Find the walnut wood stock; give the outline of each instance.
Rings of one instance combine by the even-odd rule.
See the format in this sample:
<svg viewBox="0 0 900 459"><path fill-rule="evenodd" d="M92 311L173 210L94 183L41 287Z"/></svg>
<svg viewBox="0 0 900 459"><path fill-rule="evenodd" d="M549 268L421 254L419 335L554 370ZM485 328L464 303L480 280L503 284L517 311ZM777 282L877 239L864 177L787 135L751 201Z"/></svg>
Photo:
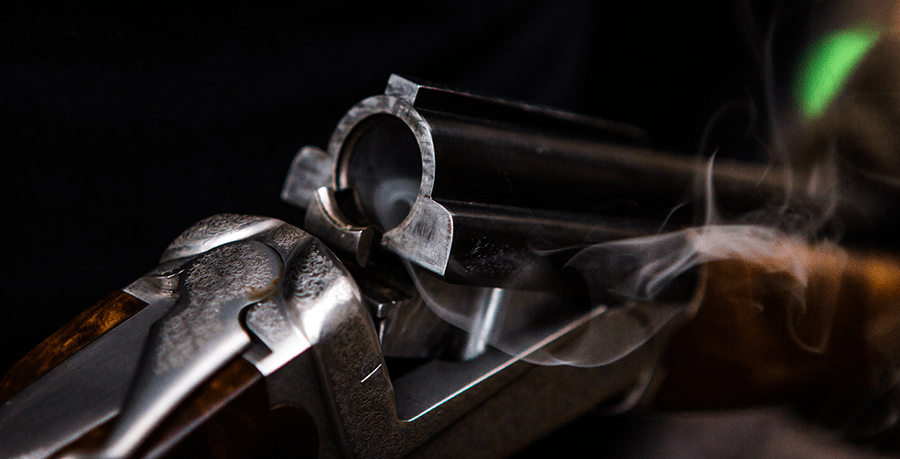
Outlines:
<svg viewBox="0 0 900 459"><path fill-rule="evenodd" d="M790 400L828 399L855 385L865 383L875 365L888 359L896 364L900 342L900 264L881 258L852 255L843 260L827 255L812 253L807 287L803 290L792 289L787 275L768 272L760 266L738 261L715 262L708 265L709 278L706 295L696 317L676 333L669 347L670 363L669 372L654 402L654 407L664 409L701 409L737 407Z"/></svg>
<svg viewBox="0 0 900 459"><path fill-rule="evenodd" d="M0 381L0 402L7 400L51 369L58 365L81 349L145 307L147 303L131 295L121 291L115 291L80 314L37 346L5 373Z"/></svg>

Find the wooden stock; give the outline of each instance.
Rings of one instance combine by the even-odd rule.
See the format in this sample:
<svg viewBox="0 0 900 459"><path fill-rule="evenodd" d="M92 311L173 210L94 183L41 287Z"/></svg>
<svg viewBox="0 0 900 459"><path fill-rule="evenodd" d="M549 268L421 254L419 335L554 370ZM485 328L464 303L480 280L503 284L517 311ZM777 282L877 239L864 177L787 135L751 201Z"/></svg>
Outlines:
<svg viewBox="0 0 900 459"><path fill-rule="evenodd" d="M5 373L0 380L0 402L7 400L51 369L58 365L81 349L145 307L147 303L131 295L121 291L115 291L77 316L37 346Z"/></svg>
<svg viewBox="0 0 900 459"><path fill-rule="evenodd" d="M760 265L739 261L722 261L709 264L707 290L697 316L674 336L669 348L670 364L668 373L654 402L654 407L666 409L698 409L740 407L763 403L833 396L850 387L864 383L877 363L889 359L896 363L900 348L900 266L895 260L873 256L853 255L803 246L797 258L807 260L808 282L805 288L785 274L769 272Z"/></svg>

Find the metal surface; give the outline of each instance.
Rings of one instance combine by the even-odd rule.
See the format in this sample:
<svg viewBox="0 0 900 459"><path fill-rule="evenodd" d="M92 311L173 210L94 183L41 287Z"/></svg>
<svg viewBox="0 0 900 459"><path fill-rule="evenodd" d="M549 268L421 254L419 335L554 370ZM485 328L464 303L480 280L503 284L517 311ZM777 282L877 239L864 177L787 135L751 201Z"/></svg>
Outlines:
<svg viewBox="0 0 900 459"><path fill-rule="evenodd" d="M140 355L150 328L176 301L171 295L144 296L149 303L147 307L71 357L3 404L0 411L0 456L10 458L31 458L46 457L118 413L137 369ZM131 285L130 291L150 289L142 279Z"/></svg>
<svg viewBox="0 0 900 459"><path fill-rule="evenodd" d="M262 243L239 241L218 246L203 254L189 264L182 278L181 297L174 307L152 327L136 378L132 382L129 395L102 450L95 454L99 457L126 457L132 454L156 426L195 388L251 343L239 320L239 314L243 308L272 295L283 270L282 261L276 252Z"/></svg>
<svg viewBox="0 0 900 459"><path fill-rule="evenodd" d="M592 318L587 317L536 343L521 355L513 356L492 348L473 360L462 362L433 360L398 378L392 378L380 351L376 333L366 314L345 314L342 319L311 351L331 408L332 419L315 418L321 439L334 435L342 447L332 451L342 456L361 457L403 457L410 454L431 457L436 453L470 457L492 457L514 451L519 445L544 434L605 401L644 388L648 368L656 368L657 347L651 344L604 368L545 367L528 364L522 359L531 351L554 341ZM321 400L297 385L270 386L271 396L311 413L322 412L316 406ZM497 434L492 448L483 448L473 440L472 429L490 428ZM556 397L545 398L542 389L559 390ZM295 368L293 362L282 371L307 372ZM319 455L328 457L324 449Z"/></svg>
<svg viewBox="0 0 900 459"><path fill-rule="evenodd" d="M304 227L308 230L325 236L336 250L341 250L355 254L355 260L360 266L365 266L368 260L375 231L369 227L352 225L348 223L348 219L343 215L332 188L320 187L312 192L311 203L313 207L308 207Z"/></svg>
<svg viewBox="0 0 900 459"><path fill-rule="evenodd" d="M203 220L180 235L164 253L159 267L124 290L148 303L147 307L98 339L6 402L0 410L0 454L4 457L45 457L112 418L113 427L100 450L73 453L79 456L102 457L129 457L179 402L228 361L246 351L246 357L267 376L310 347L333 319L329 309L360 302L350 275L336 268L326 249L302 231L273 219L225 214ZM266 346L253 345L245 326ZM305 322L302 329L295 324Z"/></svg>
<svg viewBox="0 0 900 459"><path fill-rule="evenodd" d="M115 328L5 403L0 412L0 450L5 458L48 457L106 422L112 427L97 450L64 449L66 457L131 457L175 407L211 374L240 354L264 374L271 405L297 407L314 419L320 457L400 457L417 452L430 456L433 447L451 442L457 452L471 456L494 455L496 450L466 447L470 430L513 416L519 421L508 424L517 432L494 428L499 435L536 438L609 398L642 391L648 372L656 368L658 345L648 345L609 366L570 373L565 367L541 367L526 363L529 356L597 319L600 312L560 319L557 324L524 338L519 352L501 351L488 342L494 329L472 334L462 348L466 360L444 360L432 355L415 368L391 378L370 309L347 270L323 244L298 229L275 220L224 214L202 221L187 231L166 251L161 266L126 289L150 304L143 310ZM498 414L493 403L505 403L553 384L567 396L537 410L508 405ZM486 317L497 313L501 305L529 297L491 288L476 305ZM416 295L392 311L380 309L386 316L423 307ZM427 335L442 326L431 318L413 328ZM516 448L515 442L502 442L507 454ZM536 421L526 428L517 423L527 418Z"/></svg>
<svg viewBox="0 0 900 459"><path fill-rule="evenodd" d="M667 224L671 227L692 223L701 209L681 208L691 199L686 195L703 176L703 166L692 159L653 150L644 142L645 133L632 127L542 107L482 97L422 84L393 74L383 95L367 98L350 109L336 127L326 151L304 148L296 157L284 189L283 199L307 209L306 229L347 251L368 254L369 244L354 248L361 232L370 227L380 238L374 243L453 282L498 287L564 290L572 286L559 278L560 261L547 253L620 238L654 234ZM712 178L719 203L738 212L783 199L789 182L784 172L738 163L717 161ZM309 190L320 183L325 188L313 194Z"/></svg>
<svg viewBox="0 0 900 459"><path fill-rule="evenodd" d="M650 151L641 145L641 132L625 126L538 107L483 98L421 85L393 76L384 95L369 98L352 108L337 127L326 151L305 147L296 157L284 186L283 198L306 209L304 229L324 239L329 246L297 228L270 218L224 214L204 220L185 231L166 249L157 268L127 289L150 306L75 356L90 365L100 365L117 350L125 372L104 365L109 387L100 402L52 403L45 396L60 390L59 399L85 396L84 390L71 384L89 378L67 362L9 401L0 413L0 426L22 414L35 424L60 411L62 425L23 435L0 449L13 457L42 457L60 450L73 457L132 457L191 393L235 358L247 359L264 376L270 407L293 406L311 417L320 457L494 456L507 454L603 403L612 411L636 405L658 375L660 354L668 336L693 314L702 282L690 278L684 293L665 302L608 304L590 297L586 283L563 264L577 249L591 243L655 233L676 189L689 186L698 165ZM735 200L758 185L775 194L779 188L737 167L725 166L716 177ZM106 421L111 426L98 449L62 449ZM596 204L626 196L636 199L637 213ZM670 173L674 181L644 191L642 179ZM491 431L491 443L472 441L479 431Z"/></svg>

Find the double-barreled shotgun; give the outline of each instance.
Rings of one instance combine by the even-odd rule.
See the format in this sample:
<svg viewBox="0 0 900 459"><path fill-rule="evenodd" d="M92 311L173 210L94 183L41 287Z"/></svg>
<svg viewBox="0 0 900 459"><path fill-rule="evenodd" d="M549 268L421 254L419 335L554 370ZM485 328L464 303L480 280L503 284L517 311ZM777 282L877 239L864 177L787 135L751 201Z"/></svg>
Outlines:
<svg viewBox="0 0 900 459"><path fill-rule="evenodd" d="M692 249L709 234L697 189L714 189L716 206L730 218L773 205L853 223L857 213L888 212L888 207L859 208L856 198L886 193L879 185L849 182L855 200L824 203L797 190L807 179L802 172L722 160L711 164L651 149L641 130L566 112L463 93L392 76L384 93L358 102L340 121L326 149L305 147L297 154L284 186L283 199L301 208L295 225L260 216L220 215L202 220L172 241L155 269L81 314L6 372L0 388L0 457L238 457L274 453L316 457L503 457L594 409L620 410L638 405L672 409L741 406L812 394L827 396L864 377L875 359L897 359L900 263L866 244L865 228L843 225L844 236L859 248L848 251L804 242L774 229L768 241L779 253L704 258L673 276L651 296L625 292L617 282L642 269L640 248L608 264L606 248L681 233L671 250ZM667 244L655 242L654 272L666 271ZM786 260L806 276L771 268ZM593 253L591 263L572 263Z"/></svg>

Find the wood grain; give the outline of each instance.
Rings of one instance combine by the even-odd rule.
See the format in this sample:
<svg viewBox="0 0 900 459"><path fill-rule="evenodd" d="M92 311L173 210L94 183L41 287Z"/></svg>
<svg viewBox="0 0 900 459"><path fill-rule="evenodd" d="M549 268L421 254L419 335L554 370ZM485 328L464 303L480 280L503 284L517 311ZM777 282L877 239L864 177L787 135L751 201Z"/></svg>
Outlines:
<svg viewBox="0 0 900 459"><path fill-rule="evenodd" d="M0 378L0 402L7 400L47 372L113 328L145 307L147 303L131 295L121 291L115 291L80 314L41 343L18 362Z"/></svg>
<svg viewBox="0 0 900 459"><path fill-rule="evenodd" d="M740 261L722 261L709 264L707 291L696 317L675 334L670 344L668 373L654 402L654 407L664 409L715 409L740 407L813 397L828 397L867 379L876 363L897 358L900 347L900 264L890 259L852 254L840 261L832 254L810 253L807 284L804 288L784 274L769 272L762 266Z"/></svg>

